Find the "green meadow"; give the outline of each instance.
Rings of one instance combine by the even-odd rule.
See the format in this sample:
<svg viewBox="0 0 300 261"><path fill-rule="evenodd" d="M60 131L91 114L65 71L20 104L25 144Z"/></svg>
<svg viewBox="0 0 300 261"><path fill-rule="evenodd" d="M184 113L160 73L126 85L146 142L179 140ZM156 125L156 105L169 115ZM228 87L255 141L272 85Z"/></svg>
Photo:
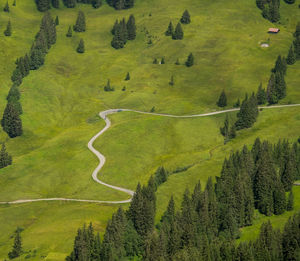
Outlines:
<svg viewBox="0 0 300 261"><path fill-rule="evenodd" d="M13 165L0 170L0 201L34 198L59 197L106 200L121 200L129 198L126 194L109 189L94 182L90 175L99 162L87 147L88 141L104 127L104 122L97 116L100 111L111 108L126 108L148 111L154 106L157 112L181 115L217 111L216 102L221 91L226 90L229 109L238 98L257 90L260 81L266 87L270 72L278 55L287 55L299 14L298 1L293 5L281 4L281 23L274 25L262 18L259 10L253 1L246 0L234 1L185 0L178 2L167 0L137 0L134 9L117 11L105 4L97 10L88 5L79 5L74 9L66 9L61 2L60 9L52 9L50 14L59 16L60 23L57 27L57 42L47 53L45 65L25 78L20 87L24 112L22 116L24 135L10 140L1 129L0 142L6 141L7 148L13 157ZM179 167L192 166L186 171L172 175L157 191L157 221L165 209L171 194L179 205L185 187L192 188L199 179L204 187L207 177L219 175L225 157L245 144L250 146L257 137L275 142L280 138L287 138L293 142L298 139L300 126L300 107L262 110L253 128L238 132L238 137L225 145L219 129L225 119L225 114L208 117L188 119L178 119L124 112L111 115L112 127L95 142L95 147L106 156L107 161L101 173L103 181L134 190L138 182L145 183L158 167L164 165L169 172ZM17 227L21 227L25 253L19 260L47 260L63 260L71 249L76 229L84 223L93 222L96 230L103 234L107 221L118 206L84 203L41 202L16 205L0 205L0 259L6 259L12 244L12 235ZM13 33L11 37L6 37L0 32L0 115L6 106L6 96L11 85L10 77L15 67L15 60L29 51L43 14L37 11L34 0L17 0L17 6L13 7L10 0L10 13L0 13L0 30L4 31L8 20L12 21ZM137 40L127 43L124 49L116 50L110 46L112 36L110 31L116 19L127 18L134 13L137 26ZM281 103L300 103L300 62L288 67L286 79L287 85L287 96ZM288 212L283 215L274 217L265 217L257 214L254 225L241 230L241 241L255 238L261 223L269 219L280 228L293 212ZM190 11L192 24L183 26L184 37L183 41L175 41L163 35L170 21L176 26L185 8ZM83 33L74 33L72 38L66 38L67 28L75 23L79 9L86 14L87 31ZM195 66L187 68L184 63L190 51L195 55ZM85 54L77 54L76 49L80 38L84 38L86 50ZM115 92L104 92L103 87L109 78ZM299 209L300 188L294 187L296 209ZM278 27L282 30L276 35L267 34L268 27ZM160 60L163 56L167 62L163 65L153 64L154 57ZM270 48L260 48L260 42L270 42ZM130 81L124 81L127 71L132 76ZM173 74L175 82L174 87L168 84ZM231 121L235 121L236 113L229 113ZM150 36L154 44L147 44ZM181 65L174 64L178 58ZM126 85L126 91L121 90Z"/></svg>

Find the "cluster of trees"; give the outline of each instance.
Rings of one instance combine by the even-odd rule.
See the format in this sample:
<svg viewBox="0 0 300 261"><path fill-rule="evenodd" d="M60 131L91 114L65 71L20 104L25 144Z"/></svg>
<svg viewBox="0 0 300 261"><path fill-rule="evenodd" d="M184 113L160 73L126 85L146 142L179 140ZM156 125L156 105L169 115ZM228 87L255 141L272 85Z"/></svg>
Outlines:
<svg viewBox="0 0 300 261"><path fill-rule="evenodd" d="M76 5L76 3L90 4L96 9L102 6L102 0L63 0L64 5L68 8L74 8ZM53 8L59 8L59 0L35 0L36 2L37 8L40 12L44 12L50 9L51 9L51 5Z"/></svg>
<svg viewBox="0 0 300 261"><path fill-rule="evenodd" d="M84 32L86 31L86 27L85 16L83 12L81 11L79 11L78 14L75 25L73 26L73 30L76 32Z"/></svg>
<svg viewBox="0 0 300 261"><path fill-rule="evenodd" d="M117 10L128 9L133 7L134 5L134 0L107 0L107 3L111 6L115 8Z"/></svg>
<svg viewBox="0 0 300 261"><path fill-rule="evenodd" d="M189 24L191 21L190 15L188 11L186 10L185 10L180 20L180 22L178 22L176 27L174 31L174 27L171 21L170 22L167 29L165 33L166 36L170 36L175 40L182 40L184 36L184 32L183 32L181 24Z"/></svg>
<svg viewBox="0 0 300 261"><path fill-rule="evenodd" d="M228 116L226 116L223 127L220 127L220 132L224 137L224 143L226 143L230 140L236 137L236 128L235 124L231 124Z"/></svg>
<svg viewBox="0 0 300 261"><path fill-rule="evenodd" d="M193 53L190 53L188 56L186 61L185 64L188 67L190 67L194 65L194 57ZM154 58L153 63L154 64L164 64L166 63L165 58L166 57L162 57L160 62L159 63L157 58ZM175 63L176 65L180 65L179 59L177 59Z"/></svg>
<svg viewBox="0 0 300 261"><path fill-rule="evenodd" d="M15 231L14 243L12 249L8 254L9 259L14 259L18 257L22 254L23 250L22 249L22 241L20 233L21 233L21 229L20 228L16 228L18 229Z"/></svg>
<svg viewBox="0 0 300 261"><path fill-rule="evenodd" d="M284 98L286 95L286 83L284 78L286 74L287 68L287 63L285 57L282 57L279 55L276 61L275 66L272 70L272 73L269 80L267 88L267 100L269 104L274 104L278 103L279 100Z"/></svg>
<svg viewBox="0 0 300 261"><path fill-rule="evenodd" d="M23 57L18 58L16 61L16 67L11 77L13 84L11 88L7 97L7 104L1 122L4 131L12 138L19 136L21 136L23 132L22 127L22 122L20 116L22 113L22 107L20 101L20 93L18 88L21 84L24 77L25 77L29 74L30 70L35 70L44 64L45 57L47 53L50 48L56 41L56 26L54 21L49 12L47 12L43 17L41 22L40 29L36 36L33 44L31 48L30 52Z"/></svg>
<svg viewBox="0 0 300 261"><path fill-rule="evenodd" d="M272 22L278 22L280 19L280 0L256 0L257 7L261 9L262 11L262 16Z"/></svg>
<svg viewBox="0 0 300 261"><path fill-rule="evenodd" d="M117 19L111 31L113 35L113 40L112 38L111 46L116 49L119 49L124 47L128 39L129 40L134 40L136 37L136 28L135 19L133 15L130 15L130 16L127 22L126 21L124 17L120 22Z"/></svg>
<svg viewBox="0 0 300 261"><path fill-rule="evenodd" d="M180 209L177 210L172 196L168 205L158 224L154 225L154 221L156 209L156 197L155 192L158 185L166 181L168 174L164 168L159 168L154 177L150 178L146 186L138 185L128 210L124 212L121 207L112 217L108 223L102 242L98 235L94 235L92 225L78 230L74 243L74 249L66 261L87 260L122 260L126 258L132 259L153 260L297 260L288 258L296 257L300 244L300 236L298 227L300 223L300 214L289 220L282 234L278 231L274 231L269 223L262 225L260 236L254 243L242 243L236 247L234 241L239 235L239 227L252 225L255 208L267 215L283 213L286 209L293 210L292 180L286 177L291 177L290 166L299 167L300 149L296 143L291 147L287 141L280 141L274 146L267 142L261 142L257 138L251 151L245 146L242 150L232 154L229 159L225 159L220 177L216 178L216 184L209 178L204 189L201 188L201 182L197 183L192 194L187 189L183 196ZM270 259L270 254L279 258ZM289 191L289 195L286 199L285 191ZM246 255L250 259L245 259Z"/></svg>
<svg viewBox="0 0 300 261"><path fill-rule="evenodd" d="M11 154L10 156L6 150L6 147L4 143L3 142L2 147L0 153L0 169L12 164L12 159Z"/></svg>
<svg viewBox="0 0 300 261"><path fill-rule="evenodd" d="M295 63L296 61L296 60L300 59L300 22L298 22L296 28L294 35L294 39L293 43L290 48L289 51L287 58L287 64L291 65Z"/></svg>

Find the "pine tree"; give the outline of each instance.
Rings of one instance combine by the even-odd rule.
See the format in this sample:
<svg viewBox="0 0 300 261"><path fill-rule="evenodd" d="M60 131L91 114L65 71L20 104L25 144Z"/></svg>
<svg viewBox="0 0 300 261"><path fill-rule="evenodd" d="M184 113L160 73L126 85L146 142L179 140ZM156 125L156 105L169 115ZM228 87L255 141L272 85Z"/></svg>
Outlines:
<svg viewBox="0 0 300 261"><path fill-rule="evenodd" d="M55 23L56 26L60 25L59 24L59 20L58 16L56 16Z"/></svg>
<svg viewBox="0 0 300 261"><path fill-rule="evenodd" d="M294 51L297 59L300 59L300 36L297 36L295 40L294 41Z"/></svg>
<svg viewBox="0 0 300 261"><path fill-rule="evenodd" d="M259 9L263 10L264 6L264 1L262 0L256 0L256 4Z"/></svg>
<svg viewBox="0 0 300 261"><path fill-rule="evenodd" d="M76 0L63 0L64 4L67 8L74 8L76 5Z"/></svg>
<svg viewBox="0 0 300 261"><path fill-rule="evenodd" d="M37 8L40 12L44 12L50 9L51 8L50 4L50 0L36 0Z"/></svg>
<svg viewBox="0 0 300 261"><path fill-rule="evenodd" d="M279 180L276 180L276 182L273 193L274 205L274 213L275 215L279 215L285 212L286 208L286 200L285 191L283 186Z"/></svg>
<svg viewBox="0 0 300 261"><path fill-rule="evenodd" d="M17 86L15 85L13 85L10 89L8 94L7 98L6 98L8 102L11 102L16 101L20 99L20 92Z"/></svg>
<svg viewBox="0 0 300 261"><path fill-rule="evenodd" d="M194 57L192 53L190 53L185 64L186 64L187 67L189 67L193 66L194 62Z"/></svg>
<svg viewBox="0 0 300 261"><path fill-rule="evenodd" d="M158 61L156 57L153 61L153 64L158 64Z"/></svg>
<svg viewBox="0 0 300 261"><path fill-rule="evenodd" d="M271 2L269 6L271 22L275 23L279 21L280 19L279 5L279 1L275 0L271 1Z"/></svg>
<svg viewBox="0 0 300 261"><path fill-rule="evenodd" d="M53 7L58 9L59 7L59 0L52 0L51 2Z"/></svg>
<svg viewBox="0 0 300 261"><path fill-rule="evenodd" d="M300 37L300 21L299 21L296 26L296 29L293 35L294 35L294 36L296 39L299 35Z"/></svg>
<svg viewBox="0 0 300 261"><path fill-rule="evenodd" d="M296 62L296 56L294 50L293 45L291 45L289 51L287 58L287 64L292 65Z"/></svg>
<svg viewBox="0 0 300 261"><path fill-rule="evenodd" d="M122 37L121 27L119 24L115 29L114 36L111 43L111 46L116 49L119 49L124 47L124 39Z"/></svg>
<svg viewBox="0 0 300 261"><path fill-rule="evenodd" d="M166 36L172 36L174 33L174 28L172 23L170 20L170 22L167 29L165 33Z"/></svg>
<svg viewBox="0 0 300 261"><path fill-rule="evenodd" d="M7 36L11 36L12 34L12 28L10 20L9 19L5 32L4 30L4 35Z"/></svg>
<svg viewBox="0 0 300 261"><path fill-rule="evenodd" d="M115 35L116 30L119 25L119 23L118 18L115 22L113 27L111 31L112 35Z"/></svg>
<svg viewBox="0 0 300 261"><path fill-rule="evenodd" d="M73 30L77 32L84 32L86 31L86 27L85 16L83 12L81 11L79 11L78 14L77 21L76 19L76 24L73 26Z"/></svg>
<svg viewBox="0 0 300 261"><path fill-rule="evenodd" d="M292 211L294 208L294 197L292 189L289 193L287 203L287 211Z"/></svg>
<svg viewBox="0 0 300 261"><path fill-rule="evenodd" d="M13 6L16 6L16 0L13 1Z"/></svg>
<svg viewBox="0 0 300 261"><path fill-rule="evenodd" d="M175 63L175 65L180 65L180 62L178 58L177 59Z"/></svg>
<svg viewBox="0 0 300 261"><path fill-rule="evenodd" d="M42 50L34 48L33 48L30 53L30 69L32 70L36 70L44 64L45 58L45 54Z"/></svg>
<svg viewBox="0 0 300 261"><path fill-rule="evenodd" d="M174 76L172 74L169 84L170 86L174 86Z"/></svg>
<svg viewBox="0 0 300 261"><path fill-rule="evenodd" d="M102 0L92 0L92 6L96 9L97 9L102 6Z"/></svg>
<svg viewBox="0 0 300 261"><path fill-rule="evenodd" d="M111 87L109 78L105 87L104 85L104 91L114 91L114 89L115 88Z"/></svg>
<svg viewBox="0 0 300 261"><path fill-rule="evenodd" d="M274 104L278 103L278 99L276 91L275 75L276 74L272 73L268 83L267 91L267 95L268 103L270 104Z"/></svg>
<svg viewBox="0 0 300 261"><path fill-rule="evenodd" d="M3 9L4 12L10 12L10 10L9 6L8 1L7 1Z"/></svg>
<svg viewBox="0 0 300 261"><path fill-rule="evenodd" d="M129 81L130 80L130 76L129 71L126 76L125 81Z"/></svg>
<svg viewBox="0 0 300 261"><path fill-rule="evenodd" d="M240 99L238 99L234 105L233 106L233 107L238 108L240 107L241 103L240 104Z"/></svg>
<svg viewBox="0 0 300 261"><path fill-rule="evenodd" d="M227 106L227 99L225 91L223 90L221 93L221 94L217 103L218 108L219 107L223 107Z"/></svg>
<svg viewBox="0 0 300 261"><path fill-rule="evenodd" d="M162 57L160 64L165 64L165 59L166 58Z"/></svg>
<svg viewBox="0 0 300 261"><path fill-rule="evenodd" d="M128 35L127 39L130 40L134 40L136 37L136 30L135 19L133 15L130 15L129 19L126 25L127 29L127 35Z"/></svg>
<svg viewBox="0 0 300 261"><path fill-rule="evenodd" d="M276 95L278 100L283 99L286 95L286 83L284 78L284 74L281 72L276 72L275 75L275 95Z"/></svg>
<svg viewBox="0 0 300 261"><path fill-rule="evenodd" d="M182 24L189 24L191 21L189 12L186 10L185 10L180 21L181 21Z"/></svg>
<svg viewBox="0 0 300 261"><path fill-rule="evenodd" d="M22 242L20 232L21 231L17 230L16 233L14 241L14 244L11 252L8 253L9 258L12 259L13 259L20 256L22 253Z"/></svg>
<svg viewBox="0 0 300 261"><path fill-rule="evenodd" d="M80 41L76 50L78 53L84 53L85 52L85 48L84 41L83 39L80 39Z"/></svg>
<svg viewBox="0 0 300 261"><path fill-rule="evenodd" d="M66 37L72 37L72 28L73 27L69 26L68 31L66 35Z"/></svg>
<svg viewBox="0 0 300 261"><path fill-rule="evenodd" d="M291 155L291 153L289 153L289 157L283 168L281 175L281 181L284 187L285 191L290 191L292 188L293 184L295 180L296 174L296 162L294 162L294 160Z"/></svg>
<svg viewBox="0 0 300 261"><path fill-rule="evenodd" d="M8 153L6 150L6 147L4 143L3 142L2 147L0 153L0 169L12 164L12 158Z"/></svg>
<svg viewBox="0 0 300 261"><path fill-rule="evenodd" d="M221 127L220 129L220 133L226 138L228 137L229 133L229 120L228 115L227 115L224 122L224 127Z"/></svg>
<svg viewBox="0 0 300 261"><path fill-rule="evenodd" d="M12 138L19 136L21 136L23 132L22 127L22 122L17 111L11 103L7 103L6 107L4 111L3 117L1 123L2 126L4 131Z"/></svg>
<svg viewBox="0 0 300 261"><path fill-rule="evenodd" d="M265 91L266 90L262 88L262 83L260 83L260 84L257 91L256 97L258 105L262 105L266 103L267 101L267 96Z"/></svg>
<svg viewBox="0 0 300 261"><path fill-rule="evenodd" d="M21 85L23 76L19 68L16 68L13 72L12 76L11 77L12 82L16 84L17 86Z"/></svg>
<svg viewBox="0 0 300 261"><path fill-rule="evenodd" d="M172 39L177 40L182 40L184 35L182 28L180 23L178 23L172 36Z"/></svg>

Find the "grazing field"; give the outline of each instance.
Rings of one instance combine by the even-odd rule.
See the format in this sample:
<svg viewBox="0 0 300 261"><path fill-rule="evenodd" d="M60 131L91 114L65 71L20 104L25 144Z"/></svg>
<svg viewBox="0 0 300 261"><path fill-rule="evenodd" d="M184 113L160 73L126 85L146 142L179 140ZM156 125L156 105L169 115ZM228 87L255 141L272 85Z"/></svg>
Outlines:
<svg viewBox="0 0 300 261"><path fill-rule="evenodd" d="M138 0L133 10L117 11L105 4L97 10L88 5L79 5L74 9L66 9L61 3L60 10L52 9L50 14L59 16L60 23L57 27L57 42L48 52L45 64L37 71L31 71L20 87L24 112L22 116L24 135L10 140L1 129L0 142L6 141L7 148L13 157L13 165L0 170L0 201L31 198L60 197L107 200L120 200L128 198L126 194L98 185L90 177L97 164L97 159L87 148L87 142L105 125L98 116L98 112L110 108L127 108L149 111L154 105L157 112L183 115L217 110L216 102L222 90L226 91L229 109L238 98L257 90L260 81L266 87L270 72L278 55L287 55L299 13L295 5L281 4L281 24L276 25L282 30L276 35L268 35L266 30L274 25L262 18L254 1L245 0L233 1L184 0L179 2L164 0ZM204 186L208 177L219 175L224 158L233 150L240 149L245 144L251 145L257 136L275 142L280 138L288 138L295 142L299 136L300 123L299 108L262 110L256 124L250 129L239 132L237 138L225 145L219 131L226 115L189 119L175 119L124 112L110 116L113 125L94 145L106 156L107 162L102 172L103 181L134 190L138 182L145 183L158 167L163 165L169 170L192 165L187 171L173 175L158 189L158 219L164 210L172 193L178 203L186 186L192 188L199 178ZM43 202L0 207L0 260L5 259L12 244L12 234L18 226L24 229L22 233L25 251L31 250L29 260L62 260L70 252L76 230L83 222L94 221L96 230L102 234L107 221L118 206L79 203ZM43 14L37 11L33 0L17 1L17 7L11 6L11 13L1 13L0 26L3 31L10 18L14 32L10 38L0 34L1 53L0 68L0 114L2 115L6 102L5 98L11 85L10 77L15 66L15 60L29 51ZM134 13L137 26L137 40L127 43L124 49L116 50L110 46L112 36L110 31L116 19L127 18ZM286 79L287 85L287 96L281 103L300 103L300 62L288 67ZM190 11L192 24L183 26L184 36L183 41L175 41L163 35L171 19L175 26L186 8ZM86 33L74 33L72 38L66 38L67 28L75 23L78 10L83 10L86 16L87 28ZM259 226L266 218L258 215L254 226L242 230L242 240L252 239ZM195 55L195 66L188 68L183 65L190 51ZM75 52L80 38L84 38L86 51L83 55ZM281 225L291 213L287 213L279 217L269 217L277 225ZM115 92L104 92L103 87L109 78ZM165 65L153 64L154 58L163 58L167 61ZM260 43L269 39L270 47L265 49L260 47ZM300 196L300 190L295 187L295 203ZM130 71L131 81L124 81L126 73ZM170 87L169 82L173 74L175 85ZM229 113L233 122L236 113ZM177 58L182 65L174 65ZM150 35L153 43L147 44ZM121 90L126 85L126 91Z"/></svg>

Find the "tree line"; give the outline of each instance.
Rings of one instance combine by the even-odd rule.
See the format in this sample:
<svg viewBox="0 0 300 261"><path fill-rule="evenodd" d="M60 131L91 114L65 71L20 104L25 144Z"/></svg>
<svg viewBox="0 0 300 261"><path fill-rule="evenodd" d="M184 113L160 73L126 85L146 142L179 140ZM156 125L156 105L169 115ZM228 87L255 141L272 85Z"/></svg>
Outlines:
<svg viewBox="0 0 300 261"><path fill-rule="evenodd" d="M156 195L157 185L166 181L168 175L164 168L160 168L156 171L155 176L150 178L147 185L142 186L138 184L131 203L127 212L120 207L108 223L102 241L99 235L94 234L92 225L78 229L73 250L65 261L88 260L159 260L295 260L300 244L299 224L300 220L299 214L288 221L283 232L273 230L269 222L262 225L260 235L255 242L245 243L235 246L234 240L239 237L239 228L252 225L255 209L266 215L278 215L293 209L293 198L292 185L295 178L299 177L300 163L300 146L295 142L292 146L285 140L273 145L266 141L262 142L257 138L250 151L245 145L242 150L231 154L229 158L225 159L221 173L214 184L212 178L208 179L206 185L203 190L200 181L196 184L192 193L186 188L181 203L181 207L177 208L173 197L171 197L167 207L159 222L155 226L156 202ZM271 256L277 259L267 259Z"/></svg>
<svg viewBox="0 0 300 261"><path fill-rule="evenodd" d="M13 83L12 87L11 87L7 97L7 104L2 117L1 124L4 131L8 134L10 138L21 136L23 132L22 123L20 116L23 112L22 107L20 101L20 95L19 86L21 85L23 78L27 76L31 70L36 70L41 67L44 63L46 54L50 48L56 41L56 26L54 20L48 12L43 16L41 23L39 32L36 34L34 42L32 45L30 52L23 57L18 58L16 61L16 67L12 74L11 79Z"/></svg>
<svg viewBox="0 0 300 261"><path fill-rule="evenodd" d="M111 42L111 46L116 49L119 49L124 47L127 42L127 40L134 40L136 37L136 28L135 19L133 15L130 15L130 16L127 22L126 21L124 17L121 21L116 20L114 25L111 31L113 38Z"/></svg>
<svg viewBox="0 0 300 261"><path fill-rule="evenodd" d="M190 24L191 22L190 14L189 14L188 10L185 10L180 20L181 21L177 23L175 30L174 31L174 27L171 21L170 22L167 29L165 33L166 36L171 36L173 40L182 40L184 36L184 33L181 24Z"/></svg>

